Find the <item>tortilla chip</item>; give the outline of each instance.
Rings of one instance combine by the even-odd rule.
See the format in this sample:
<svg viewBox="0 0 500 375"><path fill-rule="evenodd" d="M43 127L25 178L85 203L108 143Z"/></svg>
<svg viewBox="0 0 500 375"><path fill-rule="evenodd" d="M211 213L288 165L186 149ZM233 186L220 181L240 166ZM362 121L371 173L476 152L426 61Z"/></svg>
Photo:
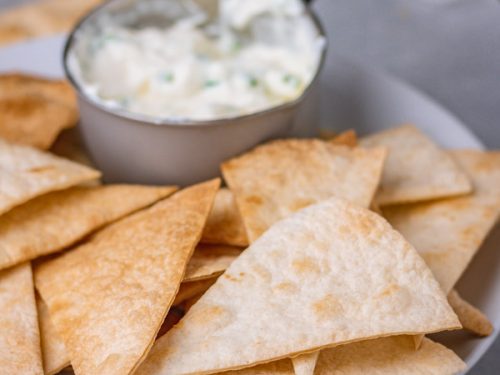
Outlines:
<svg viewBox="0 0 500 375"><path fill-rule="evenodd" d="M48 149L52 144L61 130L74 126L78 118L78 113L70 108L58 102L37 96L25 96L4 99L0 99L0 137L15 143L36 147L42 149Z"/></svg>
<svg viewBox="0 0 500 375"><path fill-rule="evenodd" d="M201 241L202 243L228 245L245 247L249 245L247 234L232 192L228 188L223 188L218 191L211 213L208 218L206 226L203 232Z"/></svg>
<svg viewBox="0 0 500 375"><path fill-rule="evenodd" d="M222 169L225 180L235 195L246 229L250 242L254 241L274 223L303 208L334 196L347 199L364 207L368 207L378 186L386 153L384 149L353 149L343 146L336 146L320 140L292 140L275 141L261 146L241 156L224 163Z"/></svg>
<svg viewBox="0 0 500 375"><path fill-rule="evenodd" d="M235 247L219 245L206 245L200 244L196 247L195 251L188 264L185 276L183 282L200 280L214 277L223 273L227 268L241 253L243 249Z"/></svg>
<svg viewBox="0 0 500 375"><path fill-rule="evenodd" d="M49 79L16 73L12 74L0 75L0 137L12 142L44 149L48 149L62 130L74 126L78 119L78 112L75 93L71 87L66 81Z"/></svg>
<svg viewBox="0 0 500 375"><path fill-rule="evenodd" d="M360 144L366 147L387 147L389 151L380 187L375 199L381 205L390 205L420 201L467 194L473 189L467 177L448 154L442 150L430 139L414 126L407 125L389 130L361 139Z"/></svg>
<svg viewBox="0 0 500 375"><path fill-rule="evenodd" d="M358 144L358 140L357 135L355 131L351 129L343 132L329 140L332 144L340 145L344 145L350 147L356 147Z"/></svg>
<svg viewBox="0 0 500 375"><path fill-rule="evenodd" d="M30 263L26 263L0 272L0 368L2 374L43 374L42 362L40 348L40 340L31 267Z"/></svg>
<svg viewBox="0 0 500 375"><path fill-rule="evenodd" d="M486 237L497 221L500 215L500 152L464 151L456 151L451 154L466 172L472 181L475 189L474 194L469 196L423 203L389 207L383 208L384 215L387 219L417 250L430 268L441 285L444 292L448 294L461 276Z"/></svg>
<svg viewBox="0 0 500 375"><path fill-rule="evenodd" d="M380 216L370 211L336 198L331 199L307 208L275 224L259 239L239 256L217 281L190 310L178 325L157 341L149 355L138 370L137 375L211 373L251 366L360 340L389 335L426 333L461 327L459 322L429 269L411 245Z"/></svg>
<svg viewBox="0 0 500 375"><path fill-rule="evenodd" d="M420 375L424 374L435 375L453 375L466 369L465 363L454 353L442 345L425 338L420 349L415 351L411 337L404 336L396 336L360 342L321 351L315 371L315 375L331 375L335 374L350 375L363 375L367 374L374 375Z"/></svg>
<svg viewBox="0 0 500 375"><path fill-rule="evenodd" d="M63 342L52 323L47 306L41 298L37 296L36 301L40 334L41 349L43 361L44 374L49 375L56 374L63 369L69 366L70 362Z"/></svg>
<svg viewBox="0 0 500 375"><path fill-rule="evenodd" d="M77 111L77 101L76 94L72 87L66 80L54 79L50 79L23 73L10 73L8 74L0 74L0 100L8 97L25 96L33 95L46 98L63 104Z"/></svg>
<svg viewBox="0 0 500 375"><path fill-rule="evenodd" d="M463 299L456 290L452 290L448 296L448 300L458 317L464 329L476 335L483 337L491 335L494 329L492 324L486 316L478 309Z"/></svg>
<svg viewBox="0 0 500 375"><path fill-rule="evenodd" d="M218 179L188 188L146 210L124 219L101 231L87 243L53 261L41 265L35 272L36 286L49 308L51 318L67 349L73 367L78 374L130 374L146 356L177 293L188 262L200 237L220 182Z"/></svg>
<svg viewBox="0 0 500 375"><path fill-rule="evenodd" d="M182 283L176 296L173 304L178 305L196 296L205 292L217 281L218 275L213 276L213 277L196 281L186 282Z"/></svg>
<svg viewBox="0 0 500 375"><path fill-rule="evenodd" d="M314 375L314 372L319 355L320 351L316 351L314 352L300 355L299 357L292 358L292 362L294 370L295 375Z"/></svg>
<svg viewBox="0 0 500 375"><path fill-rule="evenodd" d="M45 255L59 251L73 244L93 231L132 212L149 205L173 193L176 187L156 187L125 185L108 185L95 187L76 187L43 195L13 209L0 217L0 269L4 268Z"/></svg>
<svg viewBox="0 0 500 375"><path fill-rule="evenodd" d="M30 147L11 144L0 139L0 175L2 176L0 184L0 215L12 208L38 196L52 191L64 189L89 180L97 179L101 174L97 171L89 168L38 150Z"/></svg>
<svg viewBox="0 0 500 375"><path fill-rule="evenodd" d="M294 369L289 358L253 367L225 372L220 374L235 375L294 375Z"/></svg>

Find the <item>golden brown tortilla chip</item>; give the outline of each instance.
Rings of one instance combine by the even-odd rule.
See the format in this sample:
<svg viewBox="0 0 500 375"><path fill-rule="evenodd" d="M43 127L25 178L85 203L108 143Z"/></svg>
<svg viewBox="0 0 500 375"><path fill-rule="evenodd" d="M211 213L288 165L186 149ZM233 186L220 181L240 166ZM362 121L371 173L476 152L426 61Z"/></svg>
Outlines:
<svg viewBox="0 0 500 375"><path fill-rule="evenodd" d="M92 169L55 156L51 154L26 146L11 144L0 139L0 173L1 177L0 190L0 215L16 206L45 193L70 187L86 181L97 179L101 174L97 171Z"/></svg>
<svg viewBox="0 0 500 375"><path fill-rule="evenodd" d="M411 338L407 336L397 336L360 342L336 347L332 349L322 350L317 363L315 374L320 375L402 375L420 375L424 374L433 375L453 375L466 369L465 363L454 353L442 345L425 338L419 350L415 350Z"/></svg>
<svg viewBox="0 0 500 375"><path fill-rule="evenodd" d="M243 249L236 247L220 245L208 245L200 244L196 247L195 251L188 264L185 276L183 282L200 280L214 277L223 273L226 269L241 253Z"/></svg>
<svg viewBox="0 0 500 375"><path fill-rule="evenodd" d="M277 223L240 255L217 281L188 312L181 322L156 342L148 357L138 369L137 375L212 373L251 366L347 343L381 336L425 333L461 327L432 273L411 245L379 215L343 200L332 198L301 211Z"/></svg>
<svg viewBox="0 0 500 375"><path fill-rule="evenodd" d="M381 206L428 200L466 194L472 191L472 187L466 175L446 152L442 150L430 139L415 127L409 125L392 129L369 136L360 140L360 145L367 147L387 147L389 151L384 169L380 188L375 199Z"/></svg>
<svg viewBox="0 0 500 375"><path fill-rule="evenodd" d="M36 147L42 149L48 149L55 140L57 136L63 129L71 127L76 124L78 117L77 112L63 104L40 96L25 96L0 99L0 137L15 143Z"/></svg>
<svg viewBox="0 0 500 375"><path fill-rule="evenodd" d="M30 263L26 263L0 272L0 373L5 374L28 374L39 375L43 374L40 346L40 340L31 267Z"/></svg>
<svg viewBox="0 0 500 375"><path fill-rule="evenodd" d="M343 145L351 147L356 147L358 144L358 140L357 135L355 131L351 129L343 132L329 140L331 144Z"/></svg>
<svg viewBox="0 0 500 375"><path fill-rule="evenodd" d="M232 192L228 188L223 188L218 191L211 213L208 218L206 226L203 232L201 243L228 245L245 247L249 244L245 228L242 221L241 217Z"/></svg>
<svg viewBox="0 0 500 375"><path fill-rule="evenodd" d="M176 296L173 305L177 305L182 303L194 297L199 294L206 292L216 281L218 277L218 275L213 276L213 277L196 281L184 282L182 283Z"/></svg>
<svg viewBox="0 0 500 375"><path fill-rule="evenodd" d="M183 190L147 209L120 221L98 233L87 243L54 260L41 265L35 272L36 285L43 299L47 303L52 321L63 340L75 372L79 374L131 374L147 354L177 293L188 262L200 237L219 185L220 180L213 180Z"/></svg>
<svg viewBox="0 0 500 375"><path fill-rule="evenodd" d="M8 141L44 149L48 149L62 130L74 126L78 119L78 113L76 101L76 96L71 87L66 81L46 79L29 75L15 73L11 74L0 75L0 136Z"/></svg>
<svg viewBox="0 0 500 375"><path fill-rule="evenodd" d="M77 103L76 94L72 87L66 80L54 79L50 79L23 73L11 73L9 74L0 74L0 100L8 97L27 96L33 95L46 98L63 104L75 110L77 109Z"/></svg>
<svg viewBox="0 0 500 375"><path fill-rule="evenodd" d="M43 301L38 295L36 301L40 334L41 351L42 353L44 374L49 375L56 374L63 369L69 366L70 362L63 342L51 321L47 305Z"/></svg>
<svg viewBox="0 0 500 375"><path fill-rule="evenodd" d="M474 191L472 195L450 199L407 205L387 207L383 209L384 215L393 226L414 246L430 268L441 285L444 292L449 293L462 274L488 234L497 221L500 215L500 152L464 151L457 151L452 153L454 158L466 172L474 185Z"/></svg>
<svg viewBox="0 0 500 375"><path fill-rule="evenodd" d="M425 338L421 349L415 350L409 337L405 336L396 336L394 337L382 338L350 344L342 345L335 348L322 350L314 375L321 375L442 375L454 375L464 370L467 366L456 354L442 345ZM227 372L228 375L293 375L294 372L288 359L278 361L242 370Z"/></svg>
<svg viewBox="0 0 500 375"><path fill-rule="evenodd" d="M125 185L108 185L95 187L76 187L43 195L11 210L0 217L0 269L6 268L13 265L45 255L59 251L71 245L93 231L132 212L149 205L173 193L176 187L156 187Z"/></svg>
<svg viewBox="0 0 500 375"><path fill-rule="evenodd" d="M452 290L448 296L448 300L458 317L464 329L476 335L483 337L491 335L494 329L492 324L486 316L478 309L463 299L456 290Z"/></svg>
<svg viewBox="0 0 500 375"><path fill-rule="evenodd" d="M222 169L225 180L235 195L238 206L243 219L250 242L254 241L275 222L302 208L334 196L346 199L365 207L369 206L379 182L386 153L384 149L365 149L334 145L318 140L298 140L293 139L275 141L258 147L248 153L224 163Z"/></svg>

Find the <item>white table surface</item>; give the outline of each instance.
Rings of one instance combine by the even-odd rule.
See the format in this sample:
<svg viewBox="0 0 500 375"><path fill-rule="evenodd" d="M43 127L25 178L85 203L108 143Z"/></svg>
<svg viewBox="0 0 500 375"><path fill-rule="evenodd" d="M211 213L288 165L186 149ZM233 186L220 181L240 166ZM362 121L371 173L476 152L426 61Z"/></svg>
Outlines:
<svg viewBox="0 0 500 375"><path fill-rule="evenodd" d="M333 63L336 55L345 56L382 69L412 84L436 99L463 120L482 140L488 147L500 149L500 0L316 0L314 7L319 13L330 39L330 51ZM497 341L484 358L470 371L470 375L496 375L500 373L500 340ZM31 0L0 0L0 8L26 3Z"/></svg>

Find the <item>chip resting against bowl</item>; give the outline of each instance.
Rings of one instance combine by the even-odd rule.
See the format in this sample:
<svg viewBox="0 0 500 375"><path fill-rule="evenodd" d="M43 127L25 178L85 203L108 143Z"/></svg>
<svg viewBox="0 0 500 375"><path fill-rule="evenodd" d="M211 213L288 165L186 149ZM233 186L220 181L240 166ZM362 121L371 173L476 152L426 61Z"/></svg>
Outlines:
<svg viewBox="0 0 500 375"><path fill-rule="evenodd" d="M0 373L5 374L43 374L40 346L40 340L31 266L28 262L0 272Z"/></svg>
<svg viewBox="0 0 500 375"><path fill-rule="evenodd" d="M0 137L12 142L28 145L43 149L48 149L62 130L74 126L78 119L78 112L75 93L69 84L65 81L48 79L22 74L15 73L0 75Z"/></svg>
<svg viewBox="0 0 500 375"><path fill-rule="evenodd" d="M92 169L42 151L26 146L12 144L0 139L0 215L12 208L40 195L57 190L61 190L81 183L99 178L101 173Z"/></svg>
<svg viewBox="0 0 500 375"><path fill-rule="evenodd" d="M43 195L14 208L0 217L0 269L45 255L59 251L71 245L93 231L107 224L155 202L173 193L176 187L153 187L134 185L108 185L93 187L75 187Z"/></svg>
<svg viewBox="0 0 500 375"><path fill-rule="evenodd" d="M391 129L360 139L360 145L366 147L388 147L388 155L382 178L381 185L375 200L380 205L388 205L435 199L466 194L472 191L472 187L466 175L448 154L442 150L429 138L414 126L409 125Z"/></svg>
<svg viewBox="0 0 500 375"><path fill-rule="evenodd" d="M458 280L500 216L500 152L488 152L472 151L454 151L450 154L468 175L474 187L474 191L471 195L449 199L407 205L393 206L384 208L383 213L388 220L416 249L433 272L445 293L449 293Z"/></svg>
<svg viewBox="0 0 500 375"><path fill-rule="evenodd" d="M53 324L63 340L75 372L79 374L131 374L148 353L179 288L188 262L200 237L220 182L216 179L183 190L147 209L124 219L102 230L88 242L54 260L41 265L35 272L36 287L48 307Z"/></svg>
<svg viewBox="0 0 500 375"><path fill-rule="evenodd" d="M250 242L254 241L275 222L304 207L334 196L347 199L364 207L369 206L377 188L383 168L386 152L383 148L370 149L352 148L312 139L306 140L289 139L274 141L260 146L249 152L224 163L222 167L222 172L227 183L235 196Z"/></svg>
<svg viewBox="0 0 500 375"><path fill-rule="evenodd" d="M282 358L351 342L390 335L424 333L459 328L460 324L431 272L409 243L377 214L337 198L330 199L309 207L275 224L236 259L226 271L189 311L181 322L156 342L149 355L137 371L138 375L211 373L248 367Z"/></svg>

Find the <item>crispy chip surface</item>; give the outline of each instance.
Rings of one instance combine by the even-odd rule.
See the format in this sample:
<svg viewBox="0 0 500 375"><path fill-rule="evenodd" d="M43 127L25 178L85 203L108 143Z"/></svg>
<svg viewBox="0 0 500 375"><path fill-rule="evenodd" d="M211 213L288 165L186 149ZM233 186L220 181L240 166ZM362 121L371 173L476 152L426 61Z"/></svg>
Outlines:
<svg viewBox="0 0 500 375"><path fill-rule="evenodd" d="M298 140L293 139L270 142L227 162L222 165L222 172L227 183L235 195L239 209L243 219L250 242L254 241L275 222L302 208L334 196L346 199L365 207L369 206L379 182L386 154L385 149L354 149L344 146L333 145L319 140Z"/></svg>
<svg viewBox="0 0 500 375"><path fill-rule="evenodd" d="M319 375L423 375L454 375L466 369L465 363L454 353L442 345L425 338L420 349L415 351L411 338L404 336L393 336L395 337L382 338L343 345L334 348L322 350L314 374ZM278 361L250 368L230 372L226 374L235 375L290 375L294 374L288 359Z"/></svg>
<svg viewBox="0 0 500 375"><path fill-rule="evenodd" d="M36 301L40 334L41 352L42 352L44 375L50 375L55 374L71 364L70 363L64 343L55 328L50 318L48 307L38 295Z"/></svg>
<svg viewBox="0 0 500 375"><path fill-rule="evenodd" d="M202 237L201 242L206 243L239 246L245 247L249 244L246 232L237 206L232 192L226 188L221 188L217 194L212 210L208 218Z"/></svg>
<svg viewBox="0 0 500 375"><path fill-rule="evenodd" d="M210 373L247 367L353 341L388 335L432 332L461 327L431 272L409 243L381 217L365 209L336 198L331 199L307 208L277 223L238 257L218 280L189 311L182 321L156 343L147 359L139 368L137 374L149 374L180 373L185 374Z"/></svg>
<svg viewBox="0 0 500 375"><path fill-rule="evenodd" d="M0 373L5 374L16 374L39 375L43 374L38 323L31 267L29 263L23 264L0 272Z"/></svg>
<svg viewBox="0 0 500 375"><path fill-rule="evenodd" d="M448 296L448 300L458 317L464 329L476 335L484 337L491 335L493 333L494 327L486 315L477 308L464 300L456 290L452 290Z"/></svg>
<svg viewBox="0 0 500 375"><path fill-rule="evenodd" d="M57 190L61 190L80 183L98 178L100 173L92 169L35 149L30 147L11 144L0 139L0 188L0 214L5 213L10 209L42 194Z"/></svg>
<svg viewBox="0 0 500 375"><path fill-rule="evenodd" d="M360 145L367 147L388 147L388 153L387 159L384 169L380 188L376 196L376 202L380 205L388 205L406 203L466 194L470 192L472 188L467 176L446 152L439 147L416 127L408 125L387 130L367 137L360 140Z"/></svg>
<svg viewBox="0 0 500 375"><path fill-rule="evenodd" d="M131 374L147 354L176 295L188 262L200 237L219 185L220 180L213 180L183 190L147 209L120 221L98 233L87 243L53 261L41 265L35 272L36 285L43 299L47 303L52 321L63 340L76 374Z"/></svg>
<svg viewBox="0 0 500 375"><path fill-rule="evenodd" d="M210 245L200 244L196 247L195 251L188 264L184 281L195 281L213 277L222 274L227 268L241 253L243 249L236 247L220 245Z"/></svg>
<svg viewBox="0 0 500 375"><path fill-rule="evenodd" d="M424 337L420 350L415 350L411 337L405 336L396 336L394 337L382 338L345 345L321 351L315 371L316 375L338 374L345 375L398 375L402 374L409 375L419 375L423 374L434 375L453 375L465 370L466 366L460 358L450 350Z"/></svg>
<svg viewBox="0 0 500 375"><path fill-rule="evenodd" d="M23 74L15 73L0 75L0 137L12 142L31 146L43 149L48 149L62 130L74 126L78 119L78 113L75 93L69 84L62 80L54 80Z"/></svg>
<svg viewBox="0 0 500 375"><path fill-rule="evenodd" d="M76 187L43 195L13 209L0 217L0 269L5 268L18 263L61 250L77 241L93 231L132 212L149 205L160 199L172 194L176 189L175 187L153 187L133 185L108 185L93 187Z"/></svg>
<svg viewBox="0 0 500 375"><path fill-rule="evenodd" d="M462 274L488 234L498 220L500 212L500 152L464 151L456 151L452 152L454 158L466 172L473 183L474 191L472 195L456 198L416 204L386 207L383 211L384 215L393 226L414 246L430 268L446 293L450 292Z"/></svg>

